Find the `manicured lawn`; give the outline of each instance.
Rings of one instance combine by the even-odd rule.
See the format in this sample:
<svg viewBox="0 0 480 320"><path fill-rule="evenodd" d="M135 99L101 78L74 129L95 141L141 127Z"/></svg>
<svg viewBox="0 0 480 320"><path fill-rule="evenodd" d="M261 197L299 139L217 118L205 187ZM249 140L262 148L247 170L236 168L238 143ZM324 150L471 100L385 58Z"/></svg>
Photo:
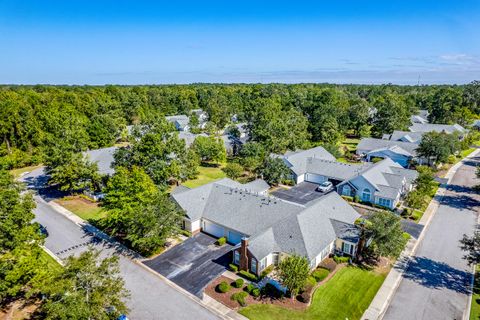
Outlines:
<svg viewBox="0 0 480 320"><path fill-rule="evenodd" d="M346 138L341 144L342 146L346 146L348 149L348 150L352 152L355 151L357 146L360 141L360 139L358 138Z"/></svg>
<svg viewBox="0 0 480 320"><path fill-rule="evenodd" d="M221 179L225 177L226 177L225 173L221 170L222 166L216 167L212 167L200 166L199 169L199 174L197 178L196 179L187 181L183 183L183 185L189 188L195 188L213 181Z"/></svg>
<svg viewBox="0 0 480 320"><path fill-rule="evenodd" d="M59 200L54 200L59 204L68 210L72 212L80 217L85 220L96 220L105 217L106 212L96 203L80 197L66 197Z"/></svg>
<svg viewBox="0 0 480 320"><path fill-rule="evenodd" d="M260 304L248 306L239 312L248 318L257 320L272 319L279 320L302 319L338 319L344 320L348 318L349 320L360 319L363 313L367 308L386 277L386 274L381 274L356 267L345 267L337 272L326 284L318 288L315 293L310 307L304 311L289 310L284 308L267 304Z"/></svg>
<svg viewBox="0 0 480 320"><path fill-rule="evenodd" d="M470 314L470 319L472 320L476 320L480 319L480 275L478 267L476 267L475 270L475 280L473 288L472 300Z"/></svg>
<svg viewBox="0 0 480 320"><path fill-rule="evenodd" d="M43 165L38 165L34 166L29 166L22 168L14 169L10 170L10 172L14 177L15 179L20 177L22 173L29 172L30 172L42 166Z"/></svg>
<svg viewBox="0 0 480 320"><path fill-rule="evenodd" d="M61 269L62 267L58 262L47 253L43 250L41 252L40 260L45 264L43 265L47 266L47 269L54 270L56 271Z"/></svg>

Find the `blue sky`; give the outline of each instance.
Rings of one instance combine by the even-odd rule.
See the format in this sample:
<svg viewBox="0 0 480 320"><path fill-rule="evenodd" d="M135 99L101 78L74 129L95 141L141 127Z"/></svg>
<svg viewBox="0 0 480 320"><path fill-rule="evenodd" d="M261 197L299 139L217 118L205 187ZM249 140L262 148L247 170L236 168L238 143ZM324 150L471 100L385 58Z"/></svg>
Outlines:
<svg viewBox="0 0 480 320"><path fill-rule="evenodd" d="M480 78L480 1L457 0L375 1L362 0L314 1L151 1L64 0L60 1L36 0L0 0L0 83L31 84L150 84L206 82L274 82L397 83L401 84L432 83L465 83Z"/></svg>

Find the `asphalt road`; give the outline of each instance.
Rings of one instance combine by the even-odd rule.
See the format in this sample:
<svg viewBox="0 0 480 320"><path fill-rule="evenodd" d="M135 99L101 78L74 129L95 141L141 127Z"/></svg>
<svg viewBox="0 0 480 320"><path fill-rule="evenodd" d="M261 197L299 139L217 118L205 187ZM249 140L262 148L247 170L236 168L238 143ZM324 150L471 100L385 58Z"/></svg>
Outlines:
<svg viewBox="0 0 480 320"><path fill-rule="evenodd" d="M37 207L35 211L36 220L47 228L49 234L44 245L59 257L64 258L70 255L75 255L87 249L89 244L102 251L102 256L117 255L120 259L120 267L121 275L131 296L127 304L131 311L128 315L130 319L190 319L203 320L219 318L194 300L173 288L169 286L166 282L137 264L128 257L130 253L122 248L94 237L89 232L60 214L39 196L35 196Z"/></svg>
<svg viewBox="0 0 480 320"><path fill-rule="evenodd" d="M410 262L399 286L383 318L389 320L422 319L462 319L464 311L467 307L470 291L471 269L462 258L463 253L459 248L459 242L463 234L473 234L480 206L480 197L472 192L471 187L480 182L475 176L475 166L480 164L480 156L467 161L460 167L447 187L447 191L435 215L426 230L426 234Z"/></svg>

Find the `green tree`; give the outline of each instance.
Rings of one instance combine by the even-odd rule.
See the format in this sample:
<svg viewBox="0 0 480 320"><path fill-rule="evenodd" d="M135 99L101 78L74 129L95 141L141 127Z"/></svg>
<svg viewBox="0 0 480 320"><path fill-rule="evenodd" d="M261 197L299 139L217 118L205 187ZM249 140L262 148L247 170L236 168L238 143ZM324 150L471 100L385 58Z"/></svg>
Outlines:
<svg viewBox="0 0 480 320"><path fill-rule="evenodd" d="M109 209L121 209L127 206L132 206L141 203L150 203L159 191L157 187L143 169L136 166L133 166L131 170L123 167L117 167L114 175L109 180L106 186L103 190L105 197L103 201L105 207Z"/></svg>
<svg viewBox="0 0 480 320"><path fill-rule="evenodd" d="M282 108L279 97L264 99L257 99L253 102L252 111L248 113L248 123L247 127L251 136L251 140L262 144L265 149L271 152L282 153L289 149L294 150L303 146L307 142L309 135L307 130L308 122L305 116L299 111L293 108Z"/></svg>
<svg viewBox="0 0 480 320"><path fill-rule="evenodd" d="M463 103L462 98L462 93L459 89L447 87L442 87L437 90L433 96L432 101L431 109L429 113L429 121L432 123L446 123L444 124L454 123L458 120L456 116L457 113L462 106Z"/></svg>
<svg viewBox="0 0 480 320"><path fill-rule="evenodd" d="M12 176L6 170L0 170L0 300L24 296L28 296L38 292L41 287L40 283L44 280L48 273L41 258L42 250L39 245L43 244L43 238L38 231L38 224L31 223L34 217L32 210L35 206L31 194L27 193L23 193L23 187L14 181Z"/></svg>
<svg viewBox="0 0 480 320"><path fill-rule="evenodd" d="M370 118L370 109L368 104L366 100L359 98L351 99L348 111L349 123L349 128L353 130L356 136L367 136L369 132L369 127L368 123Z"/></svg>
<svg viewBox="0 0 480 320"><path fill-rule="evenodd" d="M387 211L373 212L369 218L368 217L369 222L366 227L365 234L366 238L371 240L369 248L375 257L383 256L388 257L386 256L397 257L401 252L405 245L405 240L403 236L403 232L401 226L401 218Z"/></svg>
<svg viewBox="0 0 480 320"><path fill-rule="evenodd" d="M204 136L197 136L194 141L191 147L198 155L202 161L206 161L221 162L225 161L226 157L226 152L223 141L217 137L211 136L206 137Z"/></svg>
<svg viewBox="0 0 480 320"><path fill-rule="evenodd" d="M164 246L168 238L177 234L181 228L181 223L183 219L184 215L173 202L164 195L157 194L153 201L132 208L134 213L130 215L128 222L128 233L125 239L131 244L132 248L140 253L148 256L156 252L160 248Z"/></svg>
<svg viewBox="0 0 480 320"><path fill-rule="evenodd" d="M248 142L242 146L239 152L240 159L240 163L246 168L252 172L254 172L262 165L264 161L266 156L266 152L264 147L260 143L254 142Z"/></svg>
<svg viewBox="0 0 480 320"><path fill-rule="evenodd" d="M416 149L418 155L425 158L431 163L432 159L434 164L439 162L444 163L448 161L448 157L454 154L459 151L460 147L458 136L454 134L450 134L433 132L428 133L424 134L418 148Z"/></svg>
<svg viewBox="0 0 480 320"><path fill-rule="evenodd" d="M276 158L272 158L268 157L265 161L262 168L261 167L260 172L265 180L270 184L277 185L283 180L287 178L290 174L290 170L285 164L282 159Z"/></svg>
<svg viewBox="0 0 480 320"><path fill-rule="evenodd" d="M375 110L372 123L372 134L377 137L381 137L385 133L389 134L396 130L406 130L410 124L410 119L411 113L404 100L403 97L397 94L388 93L376 98L373 104L374 111Z"/></svg>
<svg viewBox="0 0 480 320"><path fill-rule="evenodd" d="M120 315L128 311L124 301L129 297L129 293L124 287L124 282L119 273L118 256L112 256L102 260L99 258L100 252L92 249L90 249L77 257L70 256L67 260L65 268L54 277L44 290L46 298L40 309L45 319L115 319Z"/></svg>
<svg viewBox="0 0 480 320"><path fill-rule="evenodd" d="M278 267L278 275L283 285L287 287L291 294L292 299L296 296L301 289L305 286L310 270L308 261L305 257L294 254L287 257L281 261Z"/></svg>
<svg viewBox="0 0 480 320"><path fill-rule="evenodd" d="M228 177L232 179L236 179L240 177L243 173L244 169L243 168L240 164L236 163L228 163L222 170L224 171L227 176Z"/></svg>
<svg viewBox="0 0 480 320"><path fill-rule="evenodd" d="M133 130L130 146L118 149L114 155L114 166L130 168L134 166L138 166L143 168L147 174L151 177L155 184L166 190L168 183L172 180L180 180L191 175L194 170L191 166L193 164L191 156L187 151L185 145L185 141L180 139L172 124L167 122L163 116L159 116L150 119L142 125L140 130Z"/></svg>
<svg viewBox="0 0 480 320"><path fill-rule="evenodd" d="M62 164L52 168L47 169L50 174L50 177L48 183L51 185L56 185L60 190L69 192L83 190L83 189L98 190L101 178L98 172L98 164L89 161L88 158L79 153L70 154L70 158Z"/></svg>

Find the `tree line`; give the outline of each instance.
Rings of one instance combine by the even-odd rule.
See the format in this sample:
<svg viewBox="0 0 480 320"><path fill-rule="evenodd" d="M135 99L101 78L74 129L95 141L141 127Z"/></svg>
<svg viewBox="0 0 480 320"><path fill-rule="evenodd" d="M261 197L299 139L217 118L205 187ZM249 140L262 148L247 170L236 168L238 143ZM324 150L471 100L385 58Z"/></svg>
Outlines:
<svg viewBox="0 0 480 320"><path fill-rule="evenodd" d="M205 84L145 86L0 86L0 165L8 169L39 163L57 155L56 148L76 152L108 146L125 137L125 125L141 123L164 115L187 114L191 110L201 108L209 114L209 127L222 129L230 122L233 114L241 121L247 121L252 140L261 143L268 151L279 152L300 147L310 142L334 144L342 140L347 133L361 136L376 136L409 127L409 117L420 109L426 109L430 111L429 121L436 123L456 123L467 125L480 114L480 82L475 81L468 85L456 86L339 85L319 84Z"/></svg>

